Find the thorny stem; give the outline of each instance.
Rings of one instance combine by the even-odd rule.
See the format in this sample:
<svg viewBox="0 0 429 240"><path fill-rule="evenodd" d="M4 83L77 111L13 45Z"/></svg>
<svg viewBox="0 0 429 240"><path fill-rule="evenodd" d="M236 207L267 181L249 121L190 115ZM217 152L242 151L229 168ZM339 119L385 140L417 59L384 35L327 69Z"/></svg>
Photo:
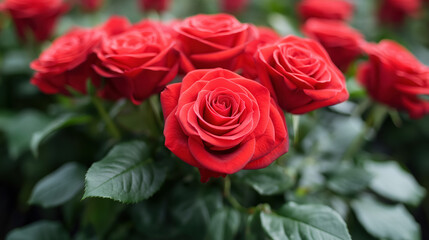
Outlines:
<svg viewBox="0 0 429 240"><path fill-rule="evenodd" d="M231 181L229 175L227 175L224 179L224 196L228 201L231 205L231 206L240 211L243 212L247 213L249 211L241 205L231 194Z"/></svg>

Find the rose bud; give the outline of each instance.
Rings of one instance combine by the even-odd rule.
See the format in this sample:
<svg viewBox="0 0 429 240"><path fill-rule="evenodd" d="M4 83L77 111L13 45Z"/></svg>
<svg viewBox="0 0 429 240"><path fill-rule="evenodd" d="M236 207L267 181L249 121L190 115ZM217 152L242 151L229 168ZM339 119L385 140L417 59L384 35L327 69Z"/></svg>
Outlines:
<svg viewBox="0 0 429 240"><path fill-rule="evenodd" d="M332 62L329 56L320 44L313 40L309 39L305 39L293 36L288 36L273 44L259 49L256 57L260 82L269 89L278 102L281 108L293 114L303 114L316 109L340 103L347 100L349 96L346 87L344 76Z"/></svg>
<svg viewBox="0 0 429 240"><path fill-rule="evenodd" d="M277 41L281 38L275 31L269 28L265 27L257 27L258 34L258 38L247 45L244 54L240 58L238 65L238 67L242 69L242 76L252 79L256 79L258 75L254 56L259 48L269 44L275 43Z"/></svg>
<svg viewBox="0 0 429 240"><path fill-rule="evenodd" d="M247 5L248 4L248 0L222 0L220 1L221 5L221 10L224 12L229 12L233 13L242 11Z"/></svg>
<svg viewBox="0 0 429 240"><path fill-rule="evenodd" d="M429 113L429 100L422 97L429 94L429 68L421 63L409 52L405 48L393 41L388 40L384 40L377 44L369 43L364 46L364 50L369 56L369 61L359 66L358 73L358 80L366 89L373 99L394 108L407 111L411 118L420 118Z"/></svg>
<svg viewBox="0 0 429 240"><path fill-rule="evenodd" d="M220 67L231 70L236 70L238 57L243 53L247 45L252 41L257 38L257 32L254 26L240 23L237 19L230 15L225 14L207 15L200 14L195 16L187 18L178 24L175 24L174 29L178 35L178 39L182 53L182 67L185 73L195 69Z"/></svg>
<svg viewBox="0 0 429 240"><path fill-rule="evenodd" d="M318 41L325 49L336 66L344 72L348 69L349 65L362 53L360 45L364 40L362 34L341 21L334 20L314 19L310 19L304 23L302 30L306 36Z"/></svg>
<svg viewBox="0 0 429 240"><path fill-rule="evenodd" d="M94 29L75 28L64 35L55 40L52 45L43 52L40 57L31 63L31 68L37 72L31 80L31 83L39 87L42 92L49 94L53 94L60 93L65 95L69 94L68 86L76 91L86 94L86 83L89 78L95 86L100 86L100 81L99 76L93 71L92 66L95 62L95 55L93 51L100 43L103 35L112 36L114 32L119 32L119 29L123 29L130 24L125 18L119 17L111 17L105 24Z"/></svg>
<svg viewBox="0 0 429 240"><path fill-rule="evenodd" d="M402 23L404 19L408 16L415 16L420 8L421 4L420 0L383 0L383 1L379 10L379 17L382 22L397 24Z"/></svg>
<svg viewBox="0 0 429 240"><path fill-rule="evenodd" d="M243 169L257 169L267 167L280 156L288 151L288 134L283 113L271 97L268 89L257 82L243 77L226 69L214 69L196 70L187 74L182 82L169 85L161 94L161 103L165 120L164 134L166 147L182 160L195 167L199 168L202 182L207 182L210 177L218 177L237 172Z"/></svg>
<svg viewBox="0 0 429 240"><path fill-rule="evenodd" d="M102 97L109 99L116 99L124 97L128 98L135 104L139 104L151 95L160 92L166 84L173 80L177 74L179 67L179 54L175 47L176 43L168 31L163 30L167 27L155 21L146 20L129 29L125 32L110 38L104 38L100 46L96 51L98 60L94 68L98 74L106 79L106 83L105 87L101 93Z"/></svg>
<svg viewBox="0 0 429 240"><path fill-rule="evenodd" d="M169 8L170 4L170 0L139 0L141 9L144 11L147 11L154 10L158 12L163 12L167 10Z"/></svg>
<svg viewBox="0 0 429 240"><path fill-rule="evenodd" d="M339 20L348 20L352 17L353 11L353 6L350 2L343 0L302 0L298 5L298 10L299 14L304 21L310 18L317 18Z"/></svg>
<svg viewBox="0 0 429 240"><path fill-rule="evenodd" d="M94 11L98 10L103 4L104 0L80 0L80 5L82 6L83 10L91 12Z"/></svg>
<svg viewBox="0 0 429 240"><path fill-rule="evenodd" d="M68 10L68 6L60 0L4 0L4 9L11 15L17 30L18 35L22 40L26 40L26 35L29 30L34 34L35 39L40 42L48 39L51 35L57 22L58 18Z"/></svg>

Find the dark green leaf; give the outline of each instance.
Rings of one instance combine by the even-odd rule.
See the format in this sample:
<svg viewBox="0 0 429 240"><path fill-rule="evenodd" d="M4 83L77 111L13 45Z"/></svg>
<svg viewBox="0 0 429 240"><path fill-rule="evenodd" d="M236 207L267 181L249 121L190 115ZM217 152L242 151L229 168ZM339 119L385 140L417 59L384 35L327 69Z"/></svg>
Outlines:
<svg viewBox="0 0 429 240"><path fill-rule="evenodd" d="M383 204L377 201L373 197L367 196L362 197L353 201L351 205L359 221L370 234L380 239L403 240L415 240L419 239L420 233L419 225L415 221L409 212L405 208L403 205L399 205L391 206Z"/></svg>
<svg viewBox="0 0 429 240"><path fill-rule="evenodd" d="M266 233L274 240L305 239L332 240L351 240L350 234L348 232L347 227L340 215L330 208L322 205L298 205L294 203L285 205L275 213L261 213L261 223Z"/></svg>
<svg viewBox="0 0 429 240"><path fill-rule="evenodd" d="M48 175L39 181L34 188L29 201L30 204L36 204L46 208L49 207L54 207L62 204L70 200L78 193L83 189L84 185L85 171L84 167L77 163L67 163L58 169L54 172Z"/></svg>
<svg viewBox="0 0 429 240"><path fill-rule="evenodd" d="M29 149L31 137L36 131L38 131L46 126L49 120L46 116L38 112L30 110L26 110L16 115L6 115L2 114L0 117L0 128L5 134L7 138L9 151L10 155L14 158L18 157L25 151Z"/></svg>
<svg viewBox="0 0 429 240"><path fill-rule="evenodd" d="M239 181L242 181L250 186L260 194L263 195L272 195L282 193L292 186L294 182L290 175L286 174L286 169L278 165L272 165L266 168L257 170L251 170L241 171L235 174L234 176L238 177Z"/></svg>
<svg viewBox="0 0 429 240"><path fill-rule="evenodd" d="M61 239L62 240L66 240L71 239L63 227L59 223L51 221L39 221L23 227L19 228L13 230L7 235L6 240L57 240Z"/></svg>
<svg viewBox="0 0 429 240"><path fill-rule="evenodd" d="M224 208L216 213L211 220L209 225L206 239L211 240L233 240L239 229L240 225L240 213L234 209L228 208Z"/></svg>
<svg viewBox="0 0 429 240"><path fill-rule="evenodd" d="M374 176L370 184L370 188L377 193L384 197L388 198L392 200L410 204L415 206L419 204L425 195L426 192L424 188L419 185L412 175L408 173L404 170L394 161L380 163L382 162L367 162L364 167Z"/></svg>
<svg viewBox="0 0 429 240"><path fill-rule="evenodd" d="M93 164L88 171L86 175L86 185L84 199L90 197L99 197L108 198L122 202L129 203L134 203L150 197L160 188L165 179L168 168L160 162L154 163L150 158L150 153L146 143L139 141L132 141L134 142L123 143L116 146L100 161Z"/></svg>
<svg viewBox="0 0 429 240"><path fill-rule="evenodd" d="M87 122L90 121L91 117L89 116L81 115L79 116L68 114L58 118L53 121L47 126L42 130L38 131L37 132L33 134L31 141L31 149L33 153L36 157L38 156L38 152L39 146L42 142L46 138L53 133L58 130L69 126L82 124Z"/></svg>
<svg viewBox="0 0 429 240"><path fill-rule="evenodd" d="M367 187L371 179L371 175L366 171L362 169L356 168L348 168L339 171L334 174L332 178L328 182L328 187L332 190L340 194L352 194L360 191Z"/></svg>

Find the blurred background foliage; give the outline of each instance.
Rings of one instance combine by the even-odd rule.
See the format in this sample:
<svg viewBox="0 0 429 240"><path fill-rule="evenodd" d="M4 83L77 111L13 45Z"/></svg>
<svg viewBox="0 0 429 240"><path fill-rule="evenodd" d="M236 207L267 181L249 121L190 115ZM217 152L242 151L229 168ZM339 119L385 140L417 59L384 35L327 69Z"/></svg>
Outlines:
<svg viewBox="0 0 429 240"><path fill-rule="evenodd" d="M384 119L378 106L368 107L368 98L362 88L354 82L355 66L346 74L351 97L348 102L299 117L287 115L291 144L290 152L276 162L276 166L257 171L243 171L233 175L226 183L221 178L206 184L199 184L196 170L176 159L164 149L152 155L168 159L171 166L164 185L154 196L137 204L122 204L108 199L92 198L82 200L85 172L95 162L103 158L113 145L88 96L65 97L58 95L45 95L28 82L32 74L29 64L49 42L39 46L32 42L22 43L17 39L12 21L3 15L0 38L0 239L4 238L13 229L25 226L12 234L9 239L20 239L19 234L41 239L270 239L270 227L261 223L272 209L278 209L286 202L322 204L332 207L345 219L353 239L420 239L420 228L422 239L429 239L429 199L424 195L429 186L429 116L419 120L410 120L407 115L391 111ZM429 65L429 7L425 7L418 19L409 19L400 27L380 25L376 18L378 0L355 0L356 9L351 25L364 34L367 41L377 42L382 39L393 39L404 45L424 64ZM55 36L61 35L74 25L93 26L100 24L112 15L123 15L136 22L146 17L170 20L200 13L215 13L220 12L218 2L213 0L173 0L170 10L160 15L153 12L142 13L134 0L107 0L99 12L89 13L75 7L59 21ZM239 21L273 27L281 35L293 34L301 35L295 6L298 0L253 0L244 11L236 14ZM121 127L129 131L125 139L140 139L162 145L162 141L152 119L145 117L146 105L134 106L124 101L104 103ZM224 200L230 193L240 206ZM212 237L225 232L224 238ZM50 188L60 190L43 192ZM38 140L33 137L36 132L39 136Z"/></svg>

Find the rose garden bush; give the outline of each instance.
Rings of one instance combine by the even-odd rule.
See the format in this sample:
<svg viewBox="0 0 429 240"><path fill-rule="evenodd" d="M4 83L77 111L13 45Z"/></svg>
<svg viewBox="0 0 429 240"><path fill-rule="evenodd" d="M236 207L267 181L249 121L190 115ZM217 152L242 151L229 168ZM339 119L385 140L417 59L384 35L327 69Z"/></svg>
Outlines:
<svg viewBox="0 0 429 240"><path fill-rule="evenodd" d="M429 21L428 1L368 0L211 1L207 0L124 1L114 0L4 0L0 5L0 185L0 237L7 239L210 239L374 239L411 240L428 238L429 212L427 201L429 141L429 36L426 28Z"/></svg>

